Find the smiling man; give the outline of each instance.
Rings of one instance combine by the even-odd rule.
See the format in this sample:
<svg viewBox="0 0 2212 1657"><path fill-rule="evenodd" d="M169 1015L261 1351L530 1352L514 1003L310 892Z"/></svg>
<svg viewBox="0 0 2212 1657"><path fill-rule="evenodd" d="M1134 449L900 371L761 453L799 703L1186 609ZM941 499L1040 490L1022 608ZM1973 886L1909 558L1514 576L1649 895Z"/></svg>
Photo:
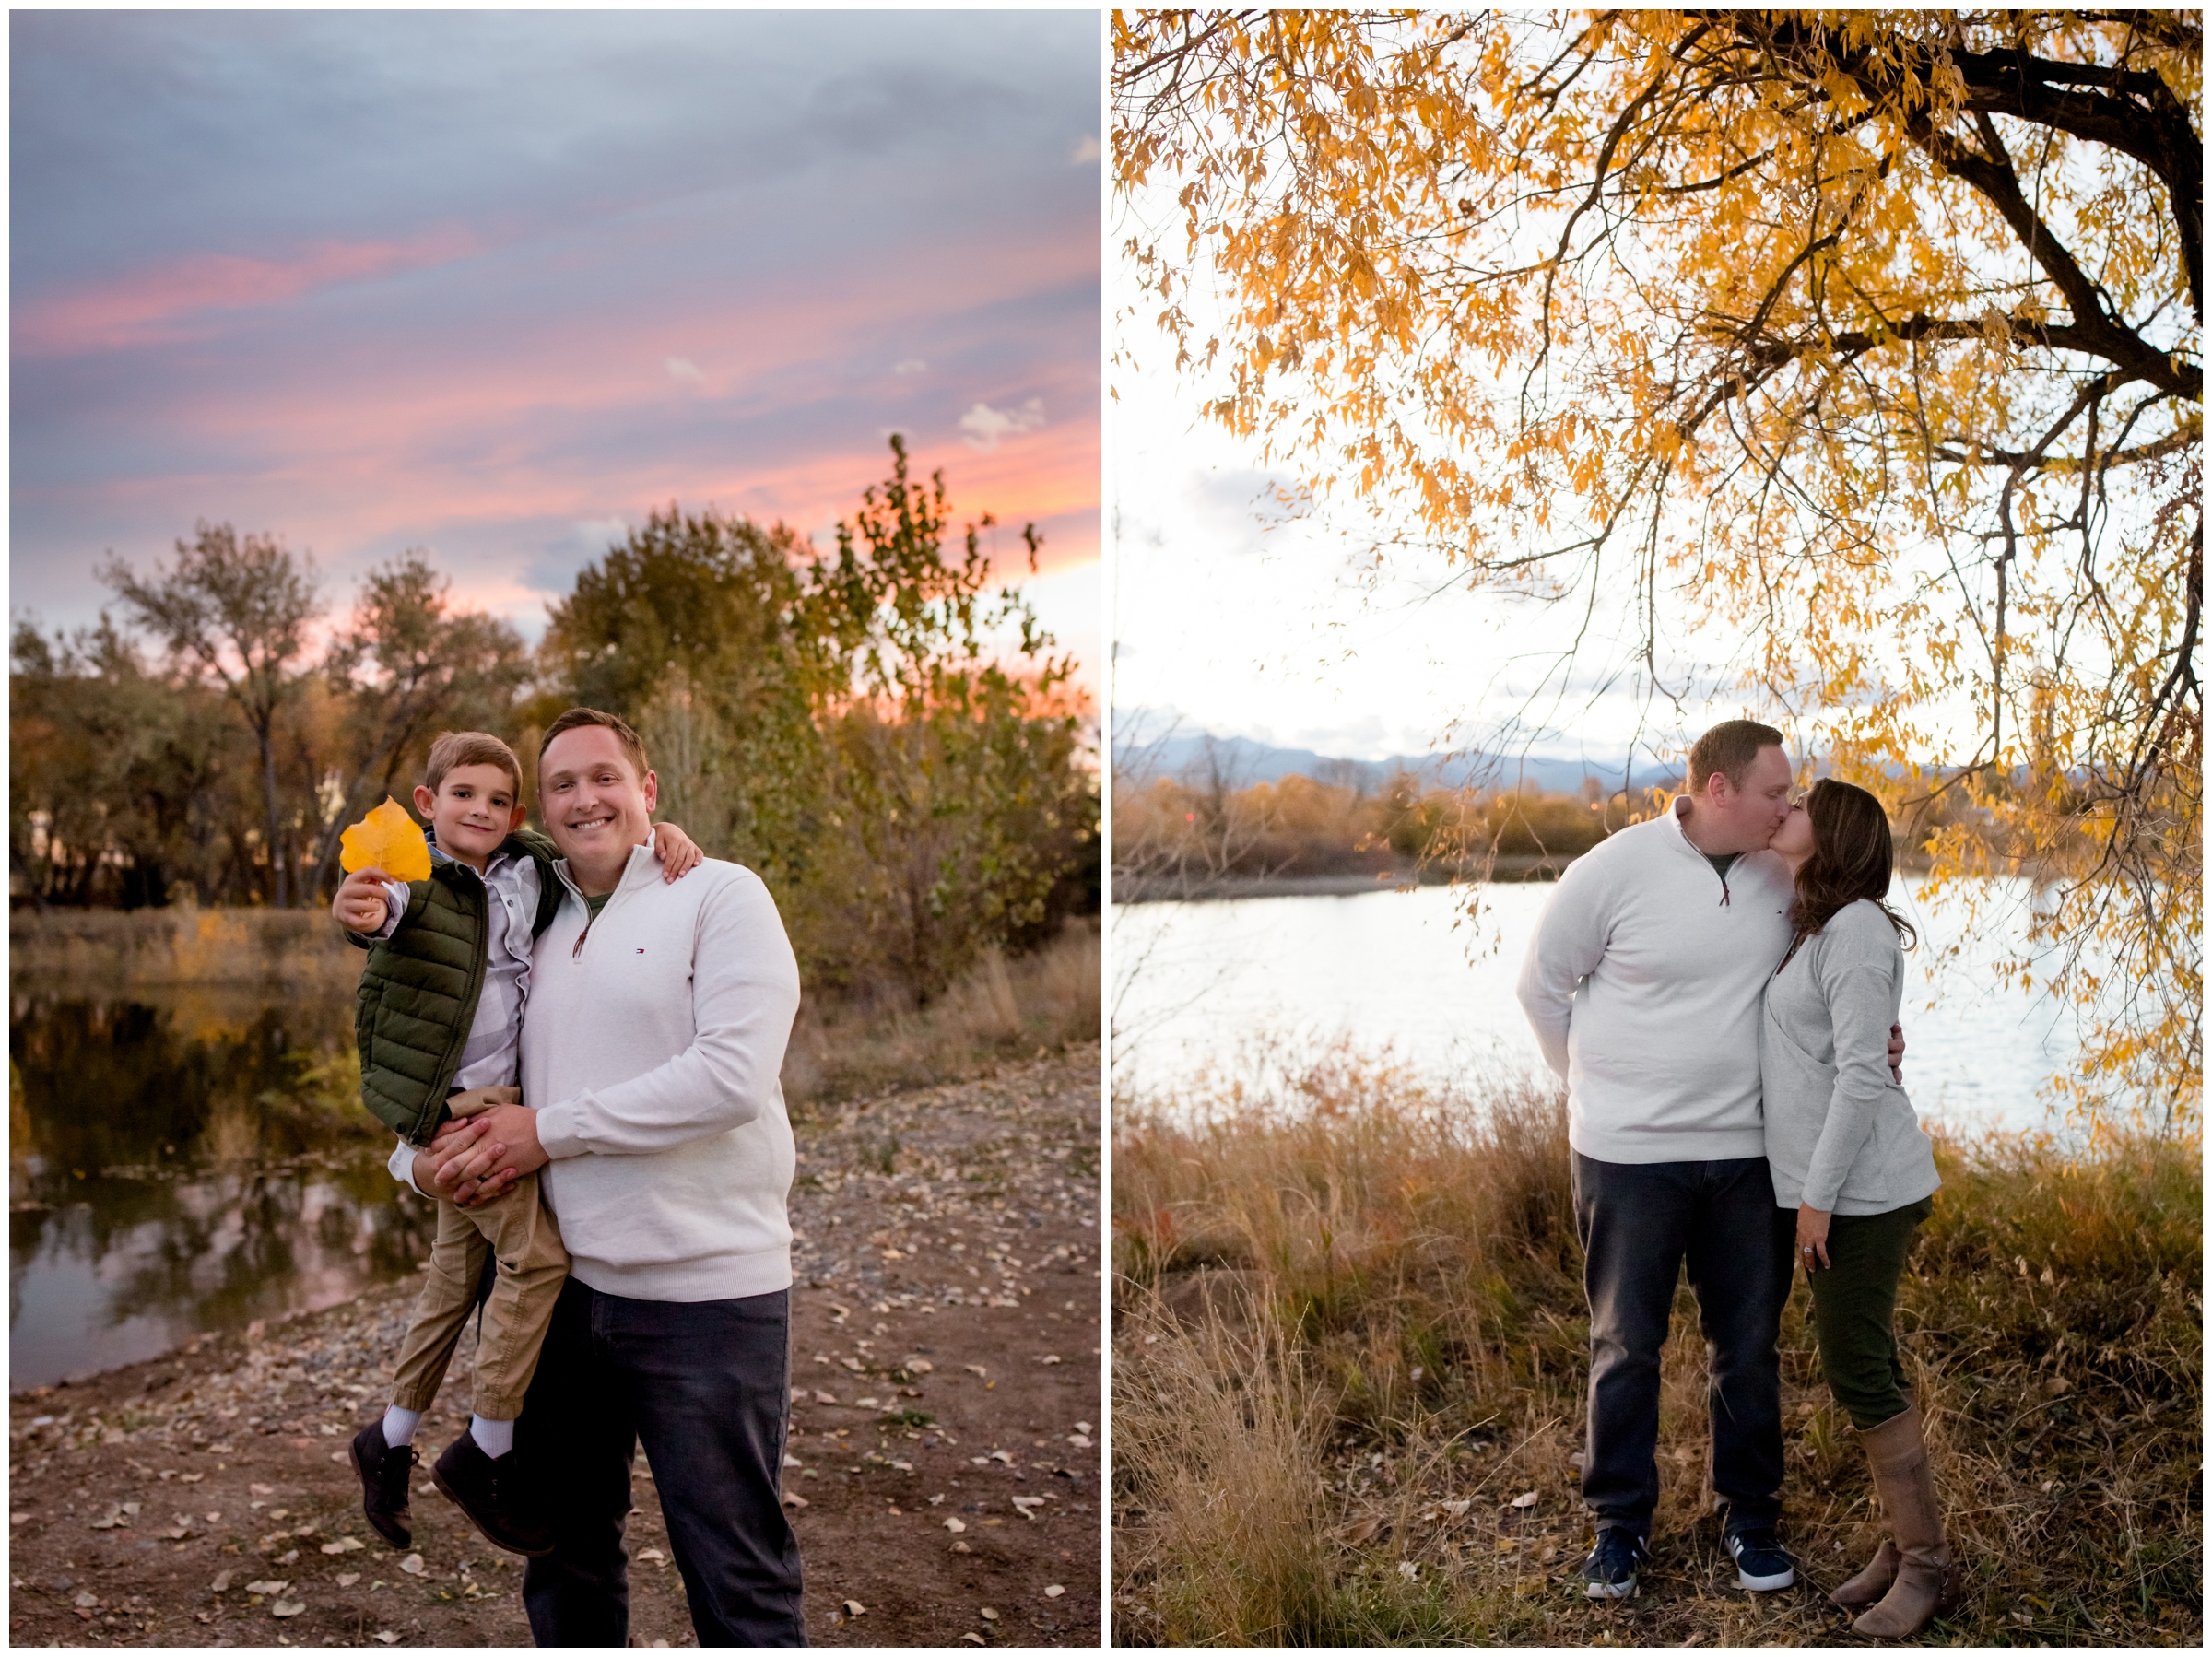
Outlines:
<svg viewBox="0 0 2212 1657"><path fill-rule="evenodd" d="M559 913L537 941L522 1041L523 1099L450 1126L411 1169L418 1188L477 1203L537 1168L572 1261L515 1434L528 1465L546 1470L542 1502L556 1545L527 1566L523 1598L538 1645L623 1646L628 1633L627 1557L622 1546L635 1446L643 1442L700 1645L804 1645L799 1557L779 1492L789 1392L790 1230L784 1206L795 1160L779 1074L800 993L795 961L771 898L752 872L712 858L679 883L663 882L648 840L658 785L636 733L614 715L573 708L548 727L537 760L540 803L565 890Z"/></svg>
<svg viewBox="0 0 2212 1657"><path fill-rule="evenodd" d="M1664 815L1615 834L1567 869L1547 906L1522 970L1517 993L1551 1066L1568 1084L1574 1205L1585 1261L1592 1351L1582 1491L1599 1530L1583 1573L1590 1598L1624 1598L1638 1591L1656 1503L1660 1366L1677 1277L1686 1264L1708 1344L1712 1483L1742 1588L1764 1592L1791 1585L1794 1566L1777 1536L1783 1471L1776 1337L1792 1283L1794 1213L1774 1208L1764 1146L1759 1038L1762 990L1790 945L1791 874L1768 845L1789 814L1794 772L1776 729L1739 719L1709 729L1689 750L1686 790ZM1892 1064L1903 1049L1893 1030Z"/></svg>

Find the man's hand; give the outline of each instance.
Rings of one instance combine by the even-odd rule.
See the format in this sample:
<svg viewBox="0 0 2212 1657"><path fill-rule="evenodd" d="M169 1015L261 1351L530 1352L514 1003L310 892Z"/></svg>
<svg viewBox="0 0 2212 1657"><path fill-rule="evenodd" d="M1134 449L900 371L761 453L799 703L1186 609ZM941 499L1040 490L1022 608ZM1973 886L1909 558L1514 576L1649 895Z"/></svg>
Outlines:
<svg viewBox="0 0 2212 1657"><path fill-rule="evenodd" d="M1888 1048L1888 1056L1893 1081L1901 1084L1901 1061L1905 1049L1905 1041L1900 1024L1892 1023Z"/></svg>
<svg viewBox="0 0 2212 1657"><path fill-rule="evenodd" d="M477 1135L467 1144L443 1157L433 1178L438 1186L451 1190L453 1202L464 1207L475 1206L501 1193L521 1175L542 1168L549 1159L538 1143L535 1111L520 1105L505 1104L491 1107L468 1119L466 1129Z"/></svg>
<svg viewBox="0 0 2212 1657"><path fill-rule="evenodd" d="M679 827L665 822L653 825L652 838L656 855L663 864L665 883L673 883L703 861L703 852Z"/></svg>
<svg viewBox="0 0 2212 1657"><path fill-rule="evenodd" d="M366 935L381 929L386 918L387 899L383 886L393 877L380 868L370 866L347 875L334 898L332 911L335 919L346 929Z"/></svg>
<svg viewBox="0 0 2212 1657"><path fill-rule="evenodd" d="M1830 1261L1826 1245L1832 1214L1801 1204L1797 1216L1796 1231L1796 1246L1798 1260L1807 1272L1830 1269Z"/></svg>

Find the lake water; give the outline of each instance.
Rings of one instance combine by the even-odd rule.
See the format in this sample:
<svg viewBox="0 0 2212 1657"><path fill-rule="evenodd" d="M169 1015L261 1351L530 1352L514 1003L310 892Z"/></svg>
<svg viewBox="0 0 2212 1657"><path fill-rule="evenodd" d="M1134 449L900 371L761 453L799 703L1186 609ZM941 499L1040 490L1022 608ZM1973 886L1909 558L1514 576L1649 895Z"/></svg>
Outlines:
<svg viewBox="0 0 2212 1657"><path fill-rule="evenodd" d="M1487 886L1477 924L1464 917L1469 892L1441 887L1337 896L1116 905L1112 929L1115 1089L1124 1096L1162 1102L1211 1069L1218 1075L1291 1061L1341 1037L1366 1052L1389 1047L1393 1058L1440 1082L1500 1071L1548 1074L1513 993L1523 958L1551 884ZM1921 946L1907 956L1905 1086L1921 1115L1962 1128L2056 1126L2041 1090L2077 1053L2073 1012L2042 993L2000 985L1989 966L2002 952L1990 944L1961 944L1956 917L1919 902L1921 878L1906 876L1892 891L1892 905L1920 928ZM2011 934L2024 936L2027 889L1993 888L2013 910Z"/></svg>
<svg viewBox="0 0 2212 1657"><path fill-rule="evenodd" d="M141 993L111 998L69 989L18 986L11 998L10 1135L10 1389L18 1389L154 1357L196 1334L339 1303L373 1282L409 1275L428 1253L433 1217L428 1203L401 1193L382 1168L388 1140L340 1132L346 1119L304 1105L312 1069L352 1048L351 998L325 991Z"/></svg>

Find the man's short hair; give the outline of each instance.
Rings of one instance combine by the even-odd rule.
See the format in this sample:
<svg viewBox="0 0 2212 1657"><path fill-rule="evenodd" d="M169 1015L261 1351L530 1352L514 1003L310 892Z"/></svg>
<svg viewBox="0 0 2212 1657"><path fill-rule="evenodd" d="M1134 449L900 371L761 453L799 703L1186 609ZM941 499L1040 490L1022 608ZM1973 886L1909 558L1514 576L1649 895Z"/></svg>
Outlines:
<svg viewBox="0 0 2212 1657"><path fill-rule="evenodd" d="M1688 793L1701 794L1710 777L1716 773L1725 776L1733 788L1741 791L1746 772L1763 746L1784 746L1783 733L1759 722L1739 719L1724 722L1701 734L1689 750L1687 778Z"/></svg>
<svg viewBox="0 0 2212 1657"><path fill-rule="evenodd" d="M634 768L637 780L641 785L650 769L642 742L633 728L618 716L596 710L579 707L563 711L545 731L538 751L538 771L542 789L544 756L551 742L560 734L584 726L599 726L613 732Z"/></svg>
<svg viewBox="0 0 2212 1657"><path fill-rule="evenodd" d="M442 732L430 746L423 783L436 794L449 772L457 767L474 765L496 766L507 774L516 801L521 799L522 784L519 759L507 743L484 732Z"/></svg>

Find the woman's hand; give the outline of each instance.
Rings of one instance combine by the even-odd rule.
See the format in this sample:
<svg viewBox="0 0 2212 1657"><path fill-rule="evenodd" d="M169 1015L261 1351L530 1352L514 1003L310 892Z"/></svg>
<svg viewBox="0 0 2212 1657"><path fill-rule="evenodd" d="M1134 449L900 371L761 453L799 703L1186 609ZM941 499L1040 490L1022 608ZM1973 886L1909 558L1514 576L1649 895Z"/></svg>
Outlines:
<svg viewBox="0 0 2212 1657"><path fill-rule="evenodd" d="M1809 1273L1817 1269L1830 1269L1827 1243L1831 1216L1830 1213L1801 1204L1797 1214L1796 1231L1796 1246L1798 1260Z"/></svg>

